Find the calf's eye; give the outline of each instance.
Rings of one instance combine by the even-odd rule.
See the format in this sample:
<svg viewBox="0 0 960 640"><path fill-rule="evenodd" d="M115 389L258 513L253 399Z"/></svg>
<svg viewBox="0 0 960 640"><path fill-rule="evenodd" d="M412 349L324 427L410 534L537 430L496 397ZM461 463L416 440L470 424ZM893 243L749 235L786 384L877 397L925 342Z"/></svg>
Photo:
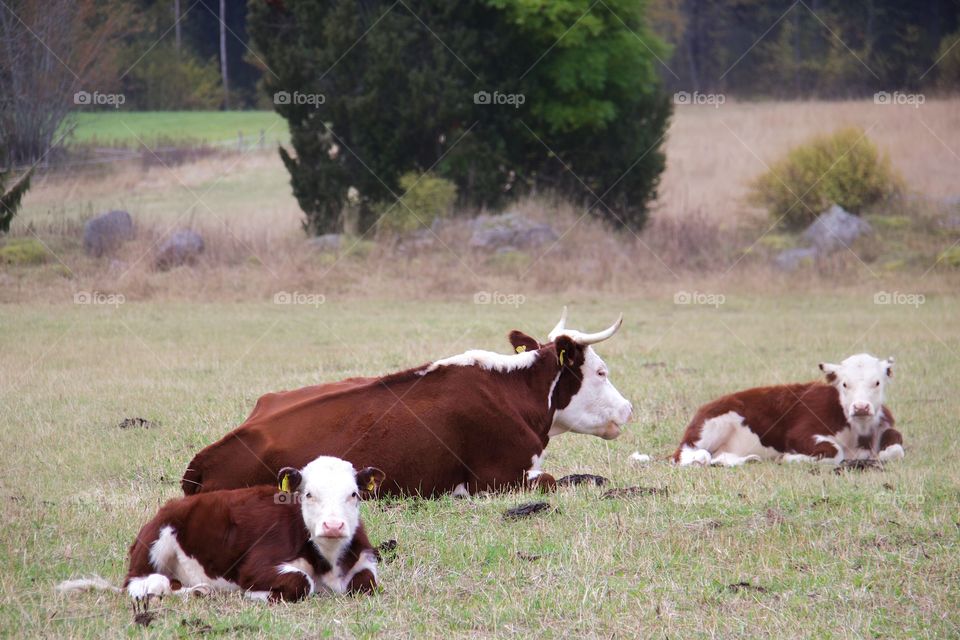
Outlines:
<svg viewBox="0 0 960 640"><path fill-rule="evenodd" d="M597 375L601 377L606 377L607 374L606 371L602 370L598 370Z"/></svg>
<svg viewBox="0 0 960 640"><path fill-rule="evenodd" d="M359 498L359 494L357 492L353 492L351 496L351 498Z"/></svg>
<svg viewBox="0 0 960 640"><path fill-rule="evenodd" d="M874 386L877 387L881 386L880 385L880 381L878 381L880 380L876 381Z"/></svg>
<svg viewBox="0 0 960 640"><path fill-rule="evenodd" d="M842 385L844 389L847 389L848 388L848 384L844 382Z"/></svg>

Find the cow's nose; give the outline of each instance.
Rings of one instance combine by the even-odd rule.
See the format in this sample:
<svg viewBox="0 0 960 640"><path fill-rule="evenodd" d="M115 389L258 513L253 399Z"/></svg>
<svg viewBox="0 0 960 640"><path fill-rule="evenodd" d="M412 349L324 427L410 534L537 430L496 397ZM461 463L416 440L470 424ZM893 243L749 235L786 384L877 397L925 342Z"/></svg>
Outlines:
<svg viewBox="0 0 960 640"><path fill-rule="evenodd" d="M865 403L855 403L852 408L855 416L868 416L872 413L870 404Z"/></svg>
<svg viewBox="0 0 960 640"><path fill-rule="evenodd" d="M322 524L323 535L328 536L336 536L338 537L343 535L345 527L345 522L341 520L325 520Z"/></svg>

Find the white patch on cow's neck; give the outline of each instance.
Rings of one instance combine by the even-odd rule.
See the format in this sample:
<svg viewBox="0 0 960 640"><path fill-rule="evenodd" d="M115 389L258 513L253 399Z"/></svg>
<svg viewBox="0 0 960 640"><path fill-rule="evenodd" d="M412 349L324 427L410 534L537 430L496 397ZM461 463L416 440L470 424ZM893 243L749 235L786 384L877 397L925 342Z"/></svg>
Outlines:
<svg viewBox="0 0 960 640"><path fill-rule="evenodd" d="M501 372L509 372L529 368L535 363L538 357L538 351L532 351L515 354L503 354L482 350L469 350L461 354L437 360L420 371L419 375L425 375L442 366L477 366L483 369Z"/></svg>

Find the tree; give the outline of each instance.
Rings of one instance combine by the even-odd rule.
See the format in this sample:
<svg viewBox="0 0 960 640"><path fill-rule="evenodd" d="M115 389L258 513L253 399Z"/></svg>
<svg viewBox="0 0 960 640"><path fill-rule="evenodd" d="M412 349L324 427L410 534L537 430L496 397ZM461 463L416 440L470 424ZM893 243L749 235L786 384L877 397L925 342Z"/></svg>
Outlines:
<svg viewBox="0 0 960 640"><path fill-rule="evenodd" d="M11 223L20 206L22 198L28 189L33 171L32 167L18 178L8 190L6 184L12 175L12 172L0 171L0 233L7 233Z"/></svg>
<svg viewBox="0 0 960 640"><path fill-rule="evenodd" d="M525 190L551 189L579 201L616 226L640 230L665 162L660 147L670 108L655 71L655 55L668 55L665 46L646 29L642 3L614 0L599 4L581 0L551 2L547 11L520 0L476 0L460 3L431 0L407 3L334 1L289 0L251 3L248 25L253 43L268 68L263 82L278 111L289 123L294 154L280 149L310 233L338 232L348 188L359 191L365 226L371 224L376 203L395 202L402 193L398 180L404 173L431 171L457 184L461 206L494 206Z"/></svg>
<svg viewBox="0 0 960 640"><path fill-rule="evenodd" d="M119 75L112 49L116 45L120 29L129 22L130 10L120 1L96 2L92 0L51 0L41 3L18 0L11 0L0 7L0 33L2 40L0 55L0 148L5 152L0 163L9 165L32 164L42 158L57 140L58 131L67 113L76 106L75 95L80 90L107 92L113 88Z"/></svg>

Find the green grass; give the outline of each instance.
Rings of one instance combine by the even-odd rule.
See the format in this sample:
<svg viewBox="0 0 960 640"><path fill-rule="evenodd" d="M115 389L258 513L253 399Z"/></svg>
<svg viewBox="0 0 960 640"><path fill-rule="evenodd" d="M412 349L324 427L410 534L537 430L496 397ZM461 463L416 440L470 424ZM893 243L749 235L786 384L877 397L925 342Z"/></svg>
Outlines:
<svg viewBox="0 0 960 640"><path fill-rule="evenodd" d="M236 142L240 133L246 145L258 140L262 130L267 143L286 142L289 138L286 122L273 111L171 111L139 112L117 111L76 112L65 122L65 126L77 125L72 134L68 139L71 143L82 145L139 147L143 143L149 145L186 143L187 144Z"/></svg>
<svg viewBox="0 0 960 640"><path fill-rule="evenodd" d="M424 301L349 301L330 296L320 308L249 304L125 304L118 306L6 306L0 334L0 447L5 453L0 479L4 532L0 546L0 634L29 637L194 636L205 625L226 636L605 637L690 636L809 637L957 637L960 569L956 427L960 406L960 297L929 297L921 307L871 305L872 295L847 294L829 297L729 298L720 308L673 305L671 298L634 300L605 296L531 299L519 309ZM398 540L396 559L381 566L382 593L372 597L321 596L300 604L267 606L231 596L165 601L160 616L145 633L134 625L126 598L109 592L57 597L52 588L62 579L97 573L119 584L125 571L126 549L140 526L164 500L179 495L178 479L192 454L243 420L261 393L350 376L390 371L475 347L507 352L506 331L516 327L544 337L564 303L571 304L570 326L596 331L622 310L627 320L620 334L597 349L611 367L611 380L636 404L637 418L616 442L569 434L552 441L545 469L555 475L591 471L611 478L614 486L666 486L670 494L603 501L595 488L566 489L547 498L559 511L520 522L504 522L502 510L535 497L518 493L461 500L366 502L362 513L373 542ZM837 475L826 467L764 463L736 469L677 469L660 459L642 468L628 463L631 451L668 455L696 406L722 392L762 383L811 379L820 359L837 360L861 350L898 358L889 402L906 440L907 458L882 470ZM117 429L121 419L138 416L160 423L154 430Z"/></svg>

